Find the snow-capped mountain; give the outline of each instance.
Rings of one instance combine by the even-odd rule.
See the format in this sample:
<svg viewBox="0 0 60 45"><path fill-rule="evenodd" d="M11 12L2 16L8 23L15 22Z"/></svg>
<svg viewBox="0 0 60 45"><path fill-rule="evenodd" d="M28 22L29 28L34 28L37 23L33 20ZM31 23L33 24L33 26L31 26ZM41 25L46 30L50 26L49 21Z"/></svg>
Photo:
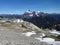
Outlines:
<svg viewBox="0 0 60 45"><path fill-rule="evenodd" d="M26 11L23 15L28 17L28 16L32 17L35 16L39 16L39 14L45 14L43 12L37 11L33 11L30 10Z"/></svg>
<svg viewBox="0 0 60 45"><path fill-rule="evenodd" d="M58 15L60 15L60 14L54 14L50 14L38 11L33 11L30 10L26 11L23 15L23 19L32 23L36 25L41 28L41 27L44 28L52 28L50 27L54 28L52 27L58 24L60 24L60 20L59 22L60 17L59 19L60 16ZM59 16L59 17L57 17L57 15Z"/></svg>
<svg viewBox="0 0 60 45"><path fill-rule="evenodd" d="M34 16L32 11L28 10L29 11L26 11L23 15L24 18L30 18Z"/></svg>

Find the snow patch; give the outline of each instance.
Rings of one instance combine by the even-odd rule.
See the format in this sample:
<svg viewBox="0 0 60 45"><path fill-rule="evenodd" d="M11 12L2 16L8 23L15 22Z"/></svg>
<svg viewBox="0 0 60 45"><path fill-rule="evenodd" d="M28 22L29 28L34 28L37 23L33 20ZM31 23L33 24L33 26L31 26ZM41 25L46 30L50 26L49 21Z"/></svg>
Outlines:
<svg viewBox="0 0 60 45"><path fill-rule="evenodd" d="M40 41L40 42L44 42L51 43L55 42L55 39L51 38L34 38L36 39Z"/></svg>
<svg viewBox="0 0 60 45"><path fill-rule="evenodd" d="M60 32L55 30L49 32L55 34L56 34L60 35Z"/></svg>
<svg viewBox="0 0 60 45"><path fill-rule="evenodd" d="M32 14L28 16L32 17L34 15Z"/></svg>
<svg viewBox="0 0 60 45"><path fill-rule="evenodd" d="M20 19L18 19L17 22L18 24L20 21Z"/></svg>
<svg viewBox="0 0 60 45"><path fill-rule="evenodd" d="M34 34L37 34L33 31L31 32L21 33L24 35L29 37L30 36Z"/></svg>
<svg viewBox="0 0 60 45"><path fill-rule="evenodd" d="M45 36L46 36L43 32L41 37L40 35L41 38Z"/></svg>

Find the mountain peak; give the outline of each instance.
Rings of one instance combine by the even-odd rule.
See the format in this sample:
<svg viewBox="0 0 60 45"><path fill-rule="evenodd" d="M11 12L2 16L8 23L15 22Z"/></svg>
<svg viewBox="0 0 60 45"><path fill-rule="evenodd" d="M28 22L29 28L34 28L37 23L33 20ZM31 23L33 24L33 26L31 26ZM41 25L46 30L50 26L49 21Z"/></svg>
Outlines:
<svg viewBox="0 0 60 45"><path fill-rule="evenodd" d="M28 13L32 13L32 11L30 10L25 11Z"/></svg>

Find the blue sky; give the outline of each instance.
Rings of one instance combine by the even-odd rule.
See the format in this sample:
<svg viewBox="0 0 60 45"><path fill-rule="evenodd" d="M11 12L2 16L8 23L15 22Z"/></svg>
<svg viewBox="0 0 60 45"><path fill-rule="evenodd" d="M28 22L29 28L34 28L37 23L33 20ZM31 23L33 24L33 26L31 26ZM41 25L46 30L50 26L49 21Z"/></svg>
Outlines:
<svg viewBox="0 0 60 45"><path fill-rule="evenodd" d="M9 13L14 14L19 14L23 13L28 10L31 9L29 10L36 11L40 11L50 13L60 13L60 0L0 0L0 14L11 14Z"/></svg>

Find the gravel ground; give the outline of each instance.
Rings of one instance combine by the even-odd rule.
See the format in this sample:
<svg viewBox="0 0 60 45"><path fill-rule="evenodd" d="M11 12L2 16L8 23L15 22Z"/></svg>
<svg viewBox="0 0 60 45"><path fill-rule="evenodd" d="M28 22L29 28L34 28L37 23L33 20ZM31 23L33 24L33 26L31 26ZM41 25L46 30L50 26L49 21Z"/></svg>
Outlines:
<svg viewBox="0 0 60 45"><path fill-rule="evenodd" d="M21 34L23 33L18 31L12 30L0 30L0 45L40 45L40 42L33 38L35 37L31 36L33 37L27 37Z"/></svg>

